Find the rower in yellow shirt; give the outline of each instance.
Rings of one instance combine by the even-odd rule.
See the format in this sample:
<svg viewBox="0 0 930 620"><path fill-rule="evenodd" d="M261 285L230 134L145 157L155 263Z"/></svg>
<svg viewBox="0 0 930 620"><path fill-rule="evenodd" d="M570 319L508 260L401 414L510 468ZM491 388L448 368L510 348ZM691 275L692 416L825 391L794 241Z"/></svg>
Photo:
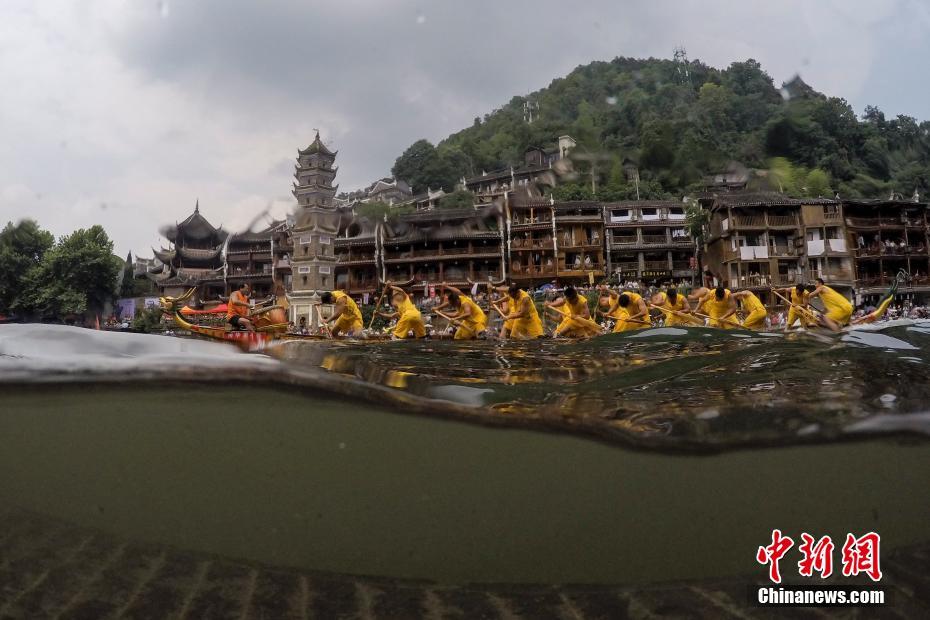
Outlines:
<svg viewBox="0 0 930 620"><path fill-rule="evenodd" d="M553 333L554 337L563 337L575 338L588 337L600 334L602 330L591 318L590 312L586 298L579 295L574 287L569 285L563 290L563 295L554 301L544 303L547 309L552 308L562 313L563 317Z"/></svg>
<svg viewBox="0 0 930 620"><path fill-rule="evenodd" d="M826 312L818 317L820 325L827 327L833 331L840 331L844 326L848 325L853 311L853 307L849 300L844 296L825 284L821 278L816 278L817 285L814 291L809 294L809 299L820 297Z"/></svg>
<svg viewBox="0 0 930 620"><path fill-rule="evenodd" d="M390 313L378 312L379 315L388 319L398 319L391 335L396 339L406 339L412 331L415 338L421 338L426 335L426 331L422 316L405 291L398 287L388 284L385 291L389 290L393 292L391 303L396 311Z"/></svg>
<svg viewBox="0 0 930 620"><path fill-rule="evenodd" d="M784 331L789 331L794 325L798 320L803 328L813 324L813 316L812 312L806 309L809 299L809 293L806 287L803 283L798 283L796 286L783 289L773 289L773 291L789 298L792 304L789 308Z"/></svg>
<svg viewBox="0 0 930 620"><path fill-rule="evenodd" d="M322 304L334 304L332 316L325 322L332 325L331 332L334 337L344 333L349 336L356 336L361 335L363 328L363 321L362 314L355 301L344 292L338 291L326 292L321 295Z"/></svg>
<svg viewBox="0 0 930 620"><path fill-rule="evenodd" d="M767 316L767 311L761 300L751 291L747 290L732 293L732 297L739 303L744 314L744 318L740 326L746 329L758 330L765 328L765 320Z"/></svg>
<svg viewBox="0 0 930 620"><path fill-rule="evenodd" d="M544 330L534 303L531 297L515 283L505 289L508 298L509 312L504 318L505 324L509 321L513 321L507 335L511 339L523 340L537 338L544 334Z"/></svg>
<svg viewBox="0 0 930 620"><path fill-rule="evenodd" d="M668 327L676 326L703 325L703 321L696 317L690 316L691 309L687 297L679 293L677 288L671 287L664 292L659 292L653 297L651 302L653 306L658 307L664 313L664 325Z"/></svg>
<svg viewBox="0 0 930 620"><path fill-rule="evenodd" d="M696 312L704 311L710 317L709 326L717 328L730 329L739 327L739 323L735 315L737 310L735 300L730 291L722 286L718 287L703 297L698 306Z"/></svg>
<svg viewBox="0 0 930 620"><path fill-rule="evenodd" d="M608 291L613 304L607 314L612 315L616 314L617 318L613 333L650 328L651 324L648 307L642 297L637 293L630 291L624 291L619 294L613 291Z"/></svg>
<svg viewBox="0 0 930 620"><path fill-rule="evenodd" d="M445 297L445 301L434 309L434 312L439 312L447 306L455 312L447 317L457 328L454 336L455 340L475 339L487 329L488 320L487 315L472 299L454 286L442 282L440 291L440 295Z"/></svg>

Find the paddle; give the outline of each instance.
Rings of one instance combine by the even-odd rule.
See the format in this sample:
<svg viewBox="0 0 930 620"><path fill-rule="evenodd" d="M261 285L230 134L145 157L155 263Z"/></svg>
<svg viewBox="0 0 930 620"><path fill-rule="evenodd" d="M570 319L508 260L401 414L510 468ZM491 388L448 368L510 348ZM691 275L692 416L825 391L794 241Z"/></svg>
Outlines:
<svg viewBox="0 0 930 620"><path fill-rule="evenodd" d="M452 325L458 327L462 327L474 333L470 328L465 325L463 321L454 318L447 315L439 310L434 309L433 312L448 321Z"/></svg>
<svg viewBox="0 0 930 620"><path fill-rule="evenodd" d="M378 300L373 311L369 324L368 329L370 331L373 325L374 320L378 314L378 310L381 306L385 295L388 289L387 285L383 290L381 295Z"/></svg>
<svg viewBox="0 0 930 620"><path fill-rule="evenodd" d="M694 311L692 315L707 319L710 321L723 321L723 319L714 318L714 317ZM724 321L738 327L740 327L740 322L736 321L729 317Z"/></svg>
<svg viewBox="0 0 930 620"><path fill-rule="evenodd" d="M317 317L324 328L326 332L329 339L333 339L333 335L328 323L323 319L322 315L321 306L317 305L313 307L316 309Z"/></svg>
<svg viewBox="0 0 930 620"><path fill-rule="evenodd" d="M780 294L774 289L772 289L772 293L790 305L790 306L795 308L810 321L814 323L819 323L818 319L811 310L803 306L796 304L789 299L786 298Z"/></svg>
<svg viewBox="0 0 930 620"><path fill-rule="evenodd" d="M674 314L679 317L696 323L694 315L690 315L679 311L668 309L662 307L651 303L647 304L653 308L657 309L665 313L669 313Z"/></svg>

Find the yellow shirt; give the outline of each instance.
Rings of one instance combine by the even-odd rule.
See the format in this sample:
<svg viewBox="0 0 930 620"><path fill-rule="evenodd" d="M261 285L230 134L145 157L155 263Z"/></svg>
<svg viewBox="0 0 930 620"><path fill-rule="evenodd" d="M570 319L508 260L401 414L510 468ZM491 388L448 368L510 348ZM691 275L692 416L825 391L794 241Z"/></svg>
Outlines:
<svg viewBox="0 0 930 620"><path fill-rule="evenodd" d="M570 302L566 297L566 305L570 310L572 316L576 316L583 317L588 309L587 299L579 295L574 303Z"/></svg>
<svg viewBox="0 0 930 620"><path fill-rule="evenodd" d="M638 313L639 304L642 300L642 296L637 293L628 291L620 294L625 295L629 298L629 302L626 307L618 306L614 314L616 315L616 323L613 330L614 333L631 330L644 329L649 327L649 318L648 314L635 320L642 321L644 323L634 322L627 322L627 319Z"/></svg>
<svg viewBox="0 0 930 620"><path fill-rule="evenodd" d="M355 301L343 291L333 291L332 293L334 300L338 302L341 299L345 299L345 305L341 314L341 316L353 319L357 319L360 323L363 319L362 314Z"/></svg>
<svg viewBox="0 0 930 620"><path fill-rule="evenodd" d="M705 298L704 307L712 320L710 324L713 327L733 328L738 325L736 319L731 316L724 320L719 320L730 311L730 299L731 293L729 289L724 289L724 294L723 299L718 300L715 291L711 291Z"/></svg>
<svg viewBox="0 0 930 620"><path fill-rule="evenodd" d="M820 296L826 309L830 311L852 312L853 308L851 303L842 295L827 285L823 285Z"/></svg>
<svg viewBox="0 0 930 620"><path fill-rule="evenodd" d="M409 297L405 294L404 300L397 306L397 313L400 315L393 331L394 338L405 339L410 331L414 332L415 337L423 337L425 334L425 326L423 322L421 313L412 302Z"/></svg>
<svg viewBox="0 0 930 620"><path fill-rule="evenodd" d="M516 338L533 338L542 336L544 332L543 327L534 303L528 294L524 291L520 289L517 299L512 301L514 311L519 311L525 302L529 307L528 315L514 320L511 330L511 337Z"/></svg>
<svg viewBox="0 0 930 620"><path fill-rule="evenodd" d="M463 319L463 323L474 333L482 332L487 326L488 320L484 311L470 298L462 294L459 298L462 310L467 306L470 310L469 316Z"/></svg>
<svg viewBox="0 0 930 620"><path fill-rule="evenodd" d="M767 312L764 305L758 297L749 291L748 296L742 298L742 302L743 308L746 313L763 312Z"/></svg>

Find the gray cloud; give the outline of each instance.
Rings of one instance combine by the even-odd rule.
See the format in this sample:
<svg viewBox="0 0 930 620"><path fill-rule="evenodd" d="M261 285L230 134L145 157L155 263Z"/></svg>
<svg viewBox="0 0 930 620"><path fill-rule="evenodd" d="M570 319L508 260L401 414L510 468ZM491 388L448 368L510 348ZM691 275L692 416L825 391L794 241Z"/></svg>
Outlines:
<svg viewBox="0 0 930 620"><path fill-rule="evenodd" d="M479 1L466 2L346 0L336 3L272 0L128 1L15 0L0 9L0 76L7 87L0 103L0 220L32 215L59 234L96 221L105 224L122 250L140 251L157 242L158 225L185 217L198 197L207 217L233 227L247 224L255 211L270 207L278 216L290 207L289 185L296 148L308 144L316 127L339 152L341 187L353 189L387 173L396 155L421 136L436 141L517 95L538 89L578 65L619 55L669 57L675 45L686 45L691 56L720 67L751 56L759 59L778 81L799 73L814 87L850 100L857 109L876 102L888 111L928 118L928 87L907 60L927 55L928 10L917 0L789 1L737 5L722 0L625 2Z"/></svg>

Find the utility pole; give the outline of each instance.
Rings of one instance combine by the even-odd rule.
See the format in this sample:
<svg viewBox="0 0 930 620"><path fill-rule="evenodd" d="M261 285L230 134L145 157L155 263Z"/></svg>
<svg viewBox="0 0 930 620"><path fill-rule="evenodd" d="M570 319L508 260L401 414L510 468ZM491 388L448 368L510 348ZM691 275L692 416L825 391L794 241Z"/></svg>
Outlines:
<svg viewBox="0 0 930 620"><path fill-rule="evenodd" d="M677 70L679 79L683 85L693 86L691 79L689 67L689 62L686 50L683 46L679 46L674 49L674 61L677 65Z"/></svg>

